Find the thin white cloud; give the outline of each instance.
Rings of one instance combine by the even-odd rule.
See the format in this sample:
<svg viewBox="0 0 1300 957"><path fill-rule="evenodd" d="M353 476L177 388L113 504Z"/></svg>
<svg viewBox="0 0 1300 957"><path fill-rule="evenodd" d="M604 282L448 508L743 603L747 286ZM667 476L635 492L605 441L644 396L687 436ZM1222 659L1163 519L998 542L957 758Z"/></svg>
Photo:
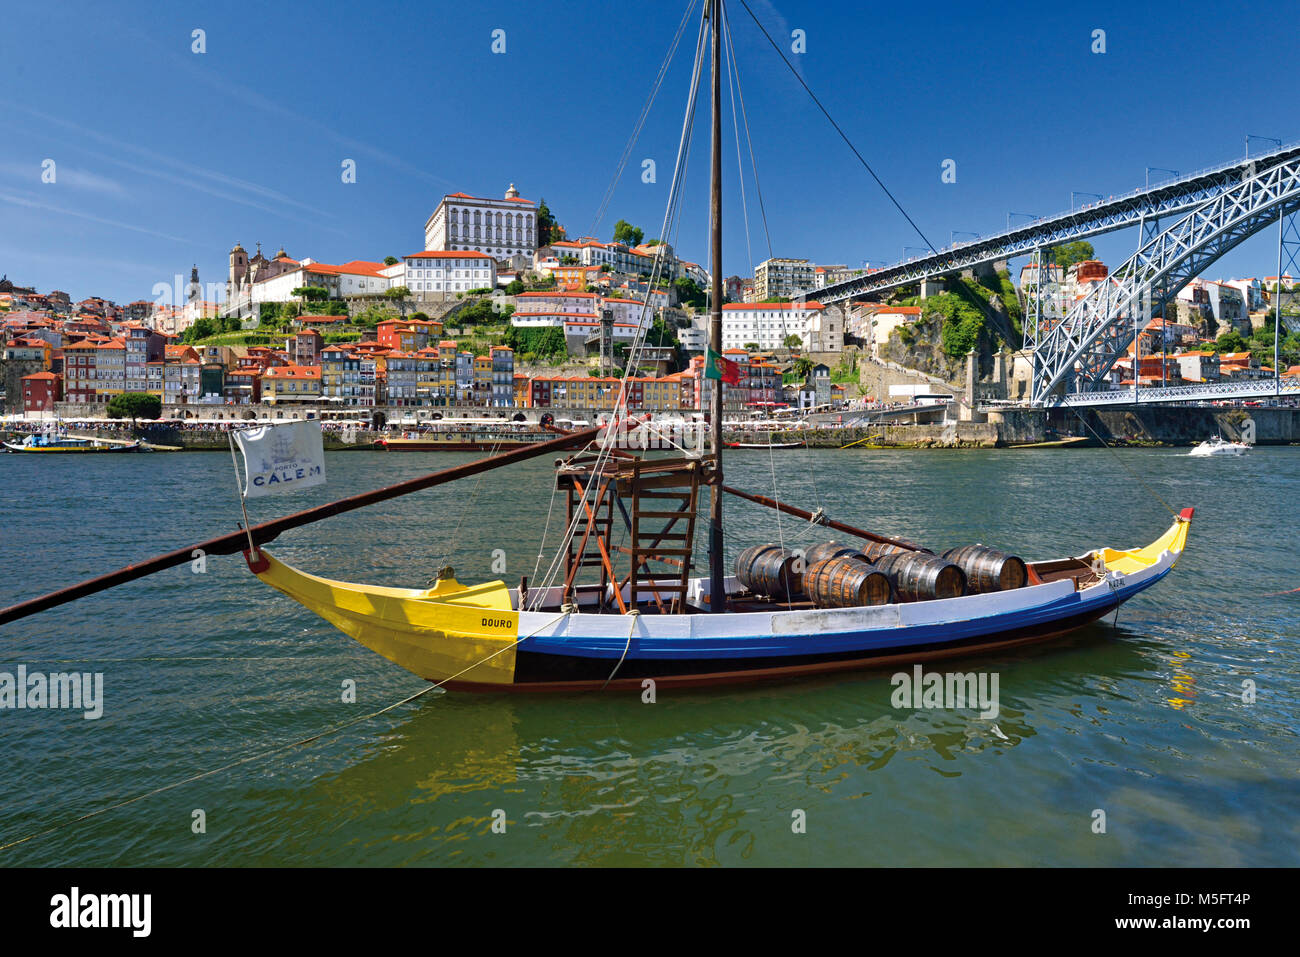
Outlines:
<svg viewBox="0 0 1300 957"><path fill-rule="evenodd" d="M339 143L355 154L367 156L411 176L449 187L455 185L450 181L370 144L344 135L333 126L291 110L281 103L225 77L200 63L206 58L179 55L157 46L157 37L147 35L136 29L124 26L123 30L154 47L152 55L166 59L174 68L182 70L226 96L243 101L247 105L272 115L283 117L313 129Z"/></svg>
<svg viewBox="0 0 1300 957"><path fill-rule="evenodd" d="M273 189L217 171L195 165L138 145L124 141L77 123L33 109L24 105L0 100L7 109L22 112L43 122L59 127L75 134L80 138L89 139L109 147L118 153L130 153L147 161L155 167L168 167L186 174L249 193L262 199L302 209L319 216L327 215L317 207L301 202ZM161 175L157 168L131 167L147 175ZM102 159L122 165L127 165L119 158L104 154Z"/></svg>
<svg viewBox="0 0 1300 957"><path fill-rule="evenodd" d="M101 217L88 213L54 205L29 196L0 191L0 202L35 210L77 218L119 229L123 229L185 244L198 245L193 240L124 222Z"/></svg>
<svg viewBox="0 0 1300 957"><path fill-rule="evenodd" d="M126 196L127 192L123 186L116 181L84 169L55 164L55 183L46 185L66 186L105 195ZM0 165L0 176L22 186L42 183L43 167L38 164L27 164L7 163Z"/></svg>

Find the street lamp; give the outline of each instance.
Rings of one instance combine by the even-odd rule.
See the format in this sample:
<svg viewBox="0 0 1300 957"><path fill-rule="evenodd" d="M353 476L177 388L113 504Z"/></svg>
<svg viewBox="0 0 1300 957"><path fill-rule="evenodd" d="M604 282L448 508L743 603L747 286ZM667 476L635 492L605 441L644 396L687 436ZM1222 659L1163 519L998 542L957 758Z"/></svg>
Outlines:
<svg viewBox="0 0 1300 957"><path fill-rule="evenodd" d="M1075 198L1077 195L1090 196L1094 197L1100 202L1103 198L1101 194L1083 191L1071 191L1071 212L1075 212Z"/></svg>
<svg viewBox="0 0 1300 957"><path fill-rule="evenodd" d="M1249 151L1250 141L1253 139L1259 139L1274 143L1280 149L1282 145L1282 140L1272 137L1253 134L1247 134L1245 139L1246 151L1246 157L1248 160L1250 156Z"/></svg>
<svg viewBox="0 0 1300 957"><path fill-rule="evenodd" d="M955 235L965 235L970 236L976 239L980 238L978 233L968 231L954 230L950 230L950 248L955 245Z"/></svg>
<svg viewBox="0 0 1300 957"><path fill-rule="evenodd" d="M903 258L905 261L908 257L909 250L916 250L922 253L927 253L931 250L925 247L905 246L903 248Z"/></svg>
<svg viewBox="0 0 1300 957"><path fill-rule="evenodd" d="M1036 220L1042 218L1036 214L1033 214L1021 212L1007 212L1007 229L1011 229L1011 218L1014 216L1025 217L1031 220Z"/></svg>
<svg viewBox="0 0 1300 957"><path fill-rule="evenodd" d="M1159 172L1165 172L1170 174L1175 177L1179 175L1179 171L1173 169L1150 166L1146 166L1146 188L1149 189L1150 185L1149 175L1153 170Z"/></svg>

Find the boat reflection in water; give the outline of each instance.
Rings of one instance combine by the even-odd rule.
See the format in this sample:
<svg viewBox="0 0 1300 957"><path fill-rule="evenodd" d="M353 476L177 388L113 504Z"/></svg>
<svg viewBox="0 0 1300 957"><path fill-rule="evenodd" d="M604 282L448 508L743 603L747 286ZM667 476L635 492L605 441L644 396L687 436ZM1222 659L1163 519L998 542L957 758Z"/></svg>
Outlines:
<svg viewBox="0 0 1300 957"><path fill-rule="evenodd" d="M430 695L364 759L293 794L318 835L297 851L345 861L349 854L348 836L394 835L364 848L369 864L427 863L714 864L771 861L777 852L809 864L804 847L781 850L792 836L793 810L819 806L808 829L824 840L835 825L827 815L827 798L843 810L830 812L864 830L879 814L906 814L916 831L958 795L947 787L915 787L935 775L952 781L973 799L997 782L1000 756L1037 736L1036 723L1072 709L1081 691L1147 668L1142 650L1112 640L1111 627L1094 624L1049 655L1029 650L1001 657L954 660L949 669L1000 671L1004 698L997 720L980 719L975 710L894 709L890 674L809 680L798 692L772 684L719 692L661 693L653 704L634 691L603 699L598 707L579 695L547 698ZM902 863L888 848L861 846L863 863Z"/></svg>

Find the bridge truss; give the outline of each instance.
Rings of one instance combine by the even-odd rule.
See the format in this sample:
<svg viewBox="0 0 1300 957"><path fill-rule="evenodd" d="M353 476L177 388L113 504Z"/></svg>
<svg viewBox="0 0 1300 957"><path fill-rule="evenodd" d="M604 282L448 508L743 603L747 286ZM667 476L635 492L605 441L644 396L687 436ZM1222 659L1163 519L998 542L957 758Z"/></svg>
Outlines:
<svg viewBox="0 0 1300 957"><path fill-rule="evenodd" d="M1139 321L1159 310L1206 267L1254 233L1300 210L1300 156L1290 156L1272 165L1243 167L1237 183L1226 185L1160 233L1142 243L1134 255L1071 307L1065 317L1044 327L1030 326L1035 369L1031 403L1039 406L1059 403L1065 394L1103 391L1109 370L1134 339Z"/></svg>
<svg viewBox="0 0 1300 957"><path fill-rule="evenodd" d="M1239 160L1064 212L937 252L913 258L818 290L815 298L826 304L880 295L896 288L947 276L982 265L1033 254L1035 251L1137 225L1146 239L1156 232L1158 223L1184 215L1265 170L1300 158L1300 144L1293 144L1256 157Z"/></svg>

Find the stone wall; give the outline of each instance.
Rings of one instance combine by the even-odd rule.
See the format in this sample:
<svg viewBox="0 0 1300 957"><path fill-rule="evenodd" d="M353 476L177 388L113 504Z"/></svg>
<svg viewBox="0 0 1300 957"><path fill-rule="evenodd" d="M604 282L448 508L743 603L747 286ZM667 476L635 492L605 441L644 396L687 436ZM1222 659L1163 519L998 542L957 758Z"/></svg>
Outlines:
<svg viewBox="0 0 1300 957"><path fill-rule="evenodd" d="M10 413L23 411L23 399L21 381L23 377L43 371L43 364L41 360L8 360L0 359L0 368L3 372L0 383L5 395L3 412Z"/></svg>

